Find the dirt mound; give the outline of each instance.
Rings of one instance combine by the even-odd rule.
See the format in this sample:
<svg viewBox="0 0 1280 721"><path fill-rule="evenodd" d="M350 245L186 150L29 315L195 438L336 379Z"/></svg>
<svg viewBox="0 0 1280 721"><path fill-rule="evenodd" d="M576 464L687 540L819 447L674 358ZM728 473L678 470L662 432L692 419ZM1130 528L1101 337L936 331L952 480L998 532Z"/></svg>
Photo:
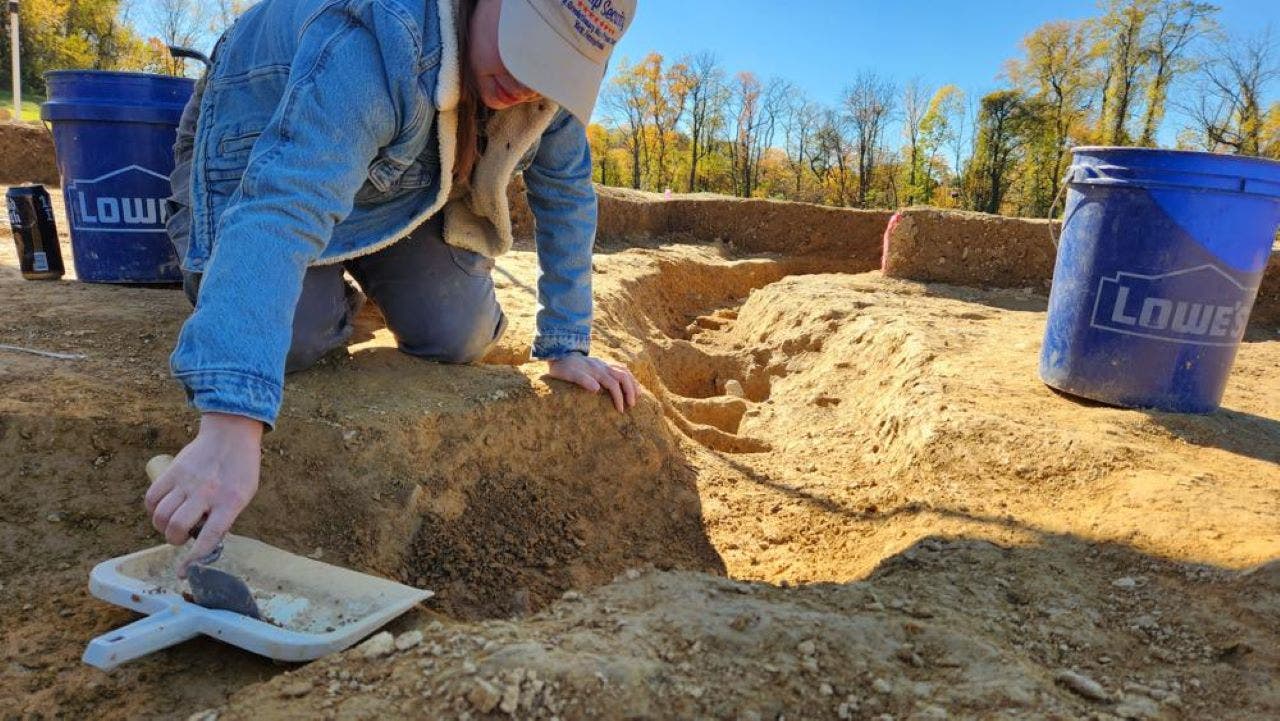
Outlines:
<svg viewBox="0 0 1280 721"><path fill-rule="evenodd" d="M1250 318L1251 327L1259 328L1280 329L1280 243L1273 248L1271 257L1261 283Z"/></svg>
<svg viewBox="0 0 1280 721"><path fill-rule="evenodd" d="M54 156L52 137L42 126L23 123L0 122L0 183L12 184L37 183L48 185L60 185L60 180Z"/></svg>
<svg viewBox="0 0 1280 721"><path fill-rule="evenodd" d="M1148 413L1081 404L1051 391L1035 375L1046 299L1023 291L987 291L903 282L867 275L792 275L769 284L759 261L737 261L724 268L703 260L708 276L727 284L737 275L740 293L690 293L705 304L699 309L667 299L666 307L686 309L647 326L632 323L633 362L682 432L711 452L699 476L705 498L733 498L731 505L708 501L703 509L716 532L711 533L733 576L779 581L842 580L868 573L884 554L900 550L904 533L986 534L1010 514L1048 530L1131 544L1146 551L1239 567L1272 559L1280 544L1270 519L1280 506L1242 486L1220 480L1241 473L1274 479L1280 456L1280 433L1271 404L1252 389L1268 386L1275 343L1247 343L1241 351L1226 409L1209 417ZM1128 513L1158 508L1172 523L1132 526ZM634 282L638 308L662 307L639 291L653 275L643 274ZM676 274L674 288L709 288ZM1209 486L1219 494L1217 504L1206 503ZM754 491L741 493L744 477Z"/></svg>
<svg viewBox="0 0 1280 721"><path fill-rule="evenodd" d="M1010 218L980 213L929 208L909 208L898 212L885 232L883 270L889 277L975 286L1047 289L1053 273L1056 252L1051 236L1061 224L1045 220Z"/></svg>
<svg viewBox="0 0 1280 721"><path fill-rule="evenodd" d="M841 208L804 203L739 198L712 194L681 194L670 196L621 188L595 186L598 203L598 237L606 242L651 244L653 240L674 236L683 240L724 243L740 254L777 253L790 257L819 256L835 260L843 266L853 262L863 271L880 267L883 230L892 214L888 211ZM532 237L534 224L520 181L511 185L509 195L514 233L518 237Z"/></svg>
<svg viewBox="0 0 1280 721"><path fill-rule="evenodd" d="M1060 231L1060 223L1036 219L1015 218L971 212L920 207L900 210L884 233L882 268L886 276L910 280L947 283L965 286L1004 288L1028 288L1047 293L1053 276L1056 254L1051 234ZM1264 274L1250 318L1250 327L1268 332L1280 327L1280 252L1274 252Z"/></svg>
<svg viewBox="0 0 1280 721"><path fill-rule="evenodd" d="M1046 536L1029 546L1003 547L969 539L927 538L887 560L865 582L781 588L688 574L633 571L586 597L572 593L544 613L523 623L459 624L432 622L421 627L421 642L384 658L359 648L241 693L218 715L221 720L273 717L615 719L648 718L864 719L1023 718L1258 718L1276 710L1275 682L1261 682L1260 669L1275 662L1275 632L1258 623L1280 611L1273 596L1254 609L1243 607L1258 579L1156 561L1116 548L1090 546L1072 538ZM1050 565L1067 580L1052 586L1028 585L1023 581ZM1251 706L1241 709L1231 685L1258 681ZM1256 625L1246 629L1228 618L1239 613ZM401 646L418 638L405 633Z"/></svg>

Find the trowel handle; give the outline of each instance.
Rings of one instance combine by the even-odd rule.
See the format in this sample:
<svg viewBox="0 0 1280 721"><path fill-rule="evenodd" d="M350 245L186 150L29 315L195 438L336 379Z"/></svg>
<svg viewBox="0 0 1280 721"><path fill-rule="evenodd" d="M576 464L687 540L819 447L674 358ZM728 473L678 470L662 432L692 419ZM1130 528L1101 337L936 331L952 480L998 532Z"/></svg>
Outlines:
<svg viewBox="0 0 1280 721"><path fill-rule="evenodd" d="M86 663L103 670L109 670L119 665L192 638L200 633L196 616L175 606L100 636L91 641L81 659Z"/></svg>
<svg viewBox="0 0 1280 721"><path fill-rule="evenodd" d="M149 479L153 482L165 472L174 461L173 455L161 454L153 457L146 463L146 472ZM210 554L196 562L203 564L209 564L215 562L219 559L225 545L220 541ZM192 528L189 534L192 539L198 536L203 524L203 520Z"/></svg>
<svg viewBox="0 0 1280 721"><path fill-rule="evenodd" d="M146 463L146 472L150 481L154 482L158 478L167 470L174 460L173 456L165 454L161 454L153 457Z"/></svg>

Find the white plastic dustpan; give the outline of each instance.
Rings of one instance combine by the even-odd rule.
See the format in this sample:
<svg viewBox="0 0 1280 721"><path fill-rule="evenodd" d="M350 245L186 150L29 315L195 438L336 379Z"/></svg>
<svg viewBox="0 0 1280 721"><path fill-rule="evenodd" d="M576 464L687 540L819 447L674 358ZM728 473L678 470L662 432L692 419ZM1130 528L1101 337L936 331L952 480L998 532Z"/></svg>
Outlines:
<svg viewBox="0 0 1280 721"><path fill-rule="evenodd" d="M256 540L228 534L219 567L246 580L265 619L257 620L229 611L204 608L185 599L174 569L182 549L166 544L102 562L90 574L90 593L103 600L143 613L148 617L93 639L83 655L84 662L104 670L203 634L269 658L288 661L309 661L348 647L434 593L292 554Z"/></svg>

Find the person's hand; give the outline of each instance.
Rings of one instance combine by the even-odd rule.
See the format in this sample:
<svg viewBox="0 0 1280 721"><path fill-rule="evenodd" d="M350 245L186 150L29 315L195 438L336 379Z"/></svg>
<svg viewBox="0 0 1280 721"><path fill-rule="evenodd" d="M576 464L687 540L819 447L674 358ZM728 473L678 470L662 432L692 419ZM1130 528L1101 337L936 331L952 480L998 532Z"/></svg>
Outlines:
<svg viewBox="0 0 1280 721"><path fill-rule="evenodd" d="M591 392L598 393L604 388L611 394L616 409L621 413L634 406L639 394L639 385L629 369L620 365L607 363L599 359L574 353L549 362L549 375L554 378L574 383Z"/></svg>
<svg viewBox="0 0 1280 721"><path fill-rule="evenodd" d="M193 530L203 522L203 526L189 554L180 564L178 574L184 578L191 563L211 553L255 494L259 481L263 424L247 417L207 412L202 417L198 436L182 449L167 470L154 481L145 495L145 504L154 526L171 545L183 545Z"/></svg>

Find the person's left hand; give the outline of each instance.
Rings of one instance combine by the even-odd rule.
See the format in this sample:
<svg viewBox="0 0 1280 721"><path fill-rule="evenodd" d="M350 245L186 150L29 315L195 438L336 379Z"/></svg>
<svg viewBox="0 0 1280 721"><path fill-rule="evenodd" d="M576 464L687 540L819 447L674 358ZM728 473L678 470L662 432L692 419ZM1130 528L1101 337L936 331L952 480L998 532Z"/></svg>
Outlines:
<svg viewBox="0 0 1280 721"><path fill-rule="evenodd" d="M606 388L611 395L616 409L621 413L635 405L639 392L639 383L626 367L575 353L549 362L549 375L554 378L574 383L591 392L597 393Z"/></svg>

